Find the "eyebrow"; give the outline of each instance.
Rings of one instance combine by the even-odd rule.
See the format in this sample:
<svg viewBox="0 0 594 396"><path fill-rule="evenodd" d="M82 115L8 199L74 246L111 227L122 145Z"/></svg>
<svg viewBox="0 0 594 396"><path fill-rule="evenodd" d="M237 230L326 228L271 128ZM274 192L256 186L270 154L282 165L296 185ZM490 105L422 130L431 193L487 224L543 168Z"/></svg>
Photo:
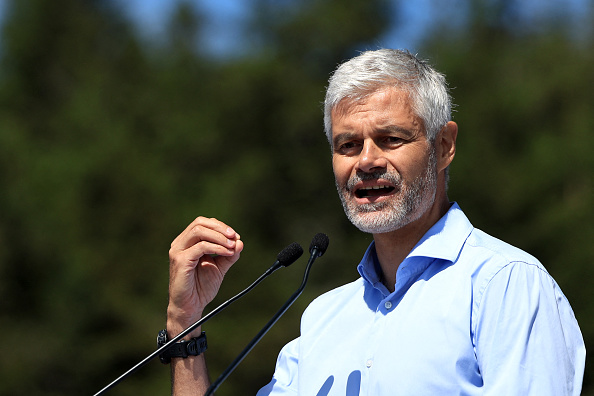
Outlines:
<svg viewBox="0 0 594 396"><path fill-rule="evenodd" d="M415 131L410 129L405 128L394 125L390 125L382 128L379 128L376 132L380 134L399 133L409 136L413 136L415 133Z"/></svg>
<svg viewBox="0 0 594 396"><path fill-rule="evenodd" d="M399 133L410 137L414 135L415 131L405 128L394 125L389 125L389 126L378 128L373 132L382 135L388 135L392 133ZM333 143L334 147L335 147L346 141L352 140L357 138L358 134L357 132L344 132L339 134L333 139Z"/></svg>
<svg viewBox="0 0 594 396"><path fill-rule="evenodd" d="M347 132L337 135L333 140L333 147L337 147L338 146L342 143L353 139L357 137L358 134L354 132Z"/></svg>

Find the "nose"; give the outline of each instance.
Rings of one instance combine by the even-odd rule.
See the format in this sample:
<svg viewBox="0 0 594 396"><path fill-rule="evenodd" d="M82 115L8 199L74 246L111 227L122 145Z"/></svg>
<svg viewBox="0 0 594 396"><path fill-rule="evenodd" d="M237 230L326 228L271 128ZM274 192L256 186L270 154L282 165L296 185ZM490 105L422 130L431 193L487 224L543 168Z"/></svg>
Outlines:
<svg viewBox="0 0 594 396"><path fill-rule="evenodd" d="M370 172L378 169L387 167L387 159L385 158L383 150L375 144L376 143L369 139L364 141L363 147L360 153L358 162L357 167L360 171L366 172Z"/></svg>

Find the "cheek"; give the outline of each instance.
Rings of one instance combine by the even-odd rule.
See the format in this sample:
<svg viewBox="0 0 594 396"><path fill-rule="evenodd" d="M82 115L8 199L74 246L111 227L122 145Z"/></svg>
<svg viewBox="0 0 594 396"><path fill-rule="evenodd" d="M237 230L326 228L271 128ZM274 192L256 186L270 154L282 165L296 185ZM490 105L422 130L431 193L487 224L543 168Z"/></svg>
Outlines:
<svg viewBox="0 0 594 396"><path fill-rule="evenodd" d="M332 165L335 178L340 184L346 183L350 176L352 166L349 166L348 162L343 160L344 159L339 159L333 158Z"/></svg>
<svg viewBox="0 0 594 396"><path fill-rule="evenodd" d="M390 161L391 165L404 179L413 180L425 173L429 160L429 153L420 149L406 153L401 153L407 155L402 155Z"/></svg>

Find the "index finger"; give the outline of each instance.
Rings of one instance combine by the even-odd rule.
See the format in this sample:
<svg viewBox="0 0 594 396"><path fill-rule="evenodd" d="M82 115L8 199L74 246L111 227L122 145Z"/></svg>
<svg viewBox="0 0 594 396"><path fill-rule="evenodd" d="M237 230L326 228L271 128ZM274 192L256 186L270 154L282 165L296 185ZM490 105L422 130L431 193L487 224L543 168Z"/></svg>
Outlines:
<svg viewBox="0 0 594 396"><path fill-rule="evenodd" d="M208 218L200 216L187 226L185 230L172 242L171 246L180 249L186 249L202 241L207 241L229 247L233 247L234 243L232 243L240 238L239 234L232 229L231 227L215 218Z"/></svg>

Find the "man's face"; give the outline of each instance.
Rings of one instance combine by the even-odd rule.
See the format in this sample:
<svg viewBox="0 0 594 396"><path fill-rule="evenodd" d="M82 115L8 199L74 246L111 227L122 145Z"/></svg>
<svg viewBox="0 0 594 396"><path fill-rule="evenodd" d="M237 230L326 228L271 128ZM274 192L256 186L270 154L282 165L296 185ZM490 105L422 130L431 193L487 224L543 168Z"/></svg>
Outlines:
<svg viewBox="0 0 594 396"><path fill-rule="evenodd" d="M392 88L376 91L366 99L355 102L341 102L332 113L333 129L333 167L338 191L347 216L352 223L364 232L381 233L394 231L420 218L434 203L437 186L437 169L434 146L427 141L421 119L414 114L408 96L405 92Z"/></svg>

